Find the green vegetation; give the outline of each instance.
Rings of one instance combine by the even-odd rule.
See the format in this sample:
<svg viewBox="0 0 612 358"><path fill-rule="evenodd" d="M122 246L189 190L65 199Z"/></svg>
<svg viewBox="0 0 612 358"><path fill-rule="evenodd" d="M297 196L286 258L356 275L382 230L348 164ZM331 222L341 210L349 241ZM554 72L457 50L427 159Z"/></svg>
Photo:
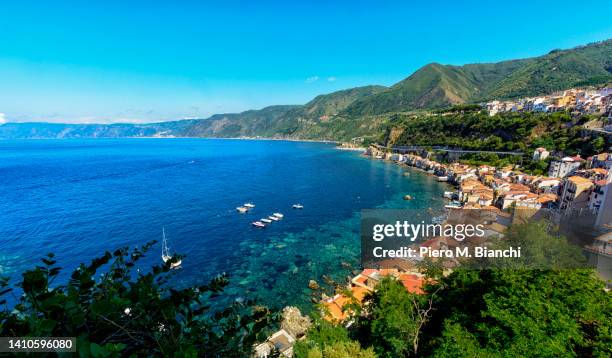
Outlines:
<svg viewBox="0 0 612 358"><path fill-rule="evenodd" d="M510 227L500 245L522 246L524 261L519 268L516 261L502 263L498 269L474 270L458 269L444 278L436 265L428 263L432 280L424 295L409 294L400 282L387 278L380 281L376 291L365 298L365 303L350 328L329 323L316 316L306 338L297 342L293 349L296 357L318 358L444 356L505 357L511 356L542 357L572 356L609 357L612 353L612 298L591 269L564 269L584 261L578 248L570 245L562 236L549 232L544 222L531 222ZM173 272L169 263L153 267L148 273L134 272L137 263L151 247L151 243L133 251L123 248L95 259L88 265L83 264L73 272L66 284L53 283L60 273L51 254L42 260L43 264L25 272L17 288L22 292L13 308L7 307L6 297L13 291L6 279L0 280L0 304L5 306L0 312L0 336L77 336L77 349L80 356L190 356L241 357L250 355L254 343L263 341L277 315L251 302L224 304L219 300L228 281L223 275L204 285L183 289L173 288L168 284Z"/></svg>
<svg viewBox="0 0 612 358"><path fill-rule="evenodd" d="M407 111L424 108L428 109L446 107L451 105L495 99L515 98L540 95L577 86L607 84L612 78L610 58L612 58L612 40L605 41L567 50L557 50L541 57L484 64L470 64L462 66L443 65L435 63L426 65L407 78L382 92L357 101L349 106L345 112L352 116L358 116Z"/></svg>
<svg viewBox="0 0 612 358"><path fill-rule="evenodd" d="M483 112L473 112L471 113L452 113L433 115L407 115L397 114L391 119L389 131L396 129L402 132L393 143L388 144L398 145L445 146L467 149L498 151L526 151L539 146L546 146L550 150L565 150L580 143L580 130L574 126L584 121L572 119L570 115L562 112L549 114L543 113L501 113L494 116L490 116Z"/></svg>
<svg viewBox="0 0 612 358"><path fill-rule="evenodd" d="M374 352L371 348L366 350L362 349L358 342L352 341L347 342L335 342L326 346L321 350L320 348L316 347L309 350L306 356L309 358L375 358L376 356Z"/></svg>
<svg viewBox="0 0 612 358"><path fill-rule="evenodd" d="M437 297L435 314L429 324L427 334L432 334L425 351L435 356L537 356L541 357L574 356L609 356L612 352L612 342L610 334L612 318L612 302L609 294L603 290L603 283L594 277L591 270L559 270L555 271L525 270L466 271L460 270L443 279L440 284L444 289Z"/></svg>
<svg viewBox="0 0 612 358"><path fill-rule="evenodd" d="M221 276L204 285L182 289L168 287L168 281L172 276L170 261L164 266L154 266L149 273L137 273L132 270L153 243L149 243L141 249L130 250L123 248L95 259L88 265L83 264L72 273L67 284L53 284L61 270L55 263L51 254L42 260L44 264L23 273L23 279L17 286L23 292L13 310L6 307L6 296L11 290L6 279L0 280L0 305L4 304L6 308L0 311L0 336L18 337L23 336L62 337L77 336L78 355L95 357L112 356L197 356L205 352L211 356L242 357L250 352L252 344L265 338L265 330L274 316L265 308L257 306L252 302L234 303L222 308L216 300L228 282L227 277Z"/></svg>
<svg viewBox="0 0 612 358"><path fill-rule="evenodd" d="M371 348L366 350L362 349L359 343L349 338L349 334L347 330L340 326L334 325L315 316L314 318L316 323L308 332L306 340L298 341L294 347L294 352L297 357L304 357L313 358L320 357L329 358L344 357L348 358L355 357L368 358L375 357L374 351Z"/></svg>
<svg viewBox="0 0 612 358"><path fill-rule="evenodd" d="M365 302L367 316L363 317L359 322L360 330L359 335L373 347L379 357L397 357L418 354L420 332L427 320L431 309L429 297L408 293L403 285L390 278L385 278L379 283L378 288Z"/></svg>
<svg viewBox="0 0 612 358"><path fill-rule="evenodd" d="M243 136L282 137L294 137L324 139L346 138L353 134L350 123L346 123L342 118L336 118L338 114L354 101L383 91L386 87L380 86L365 86L335 92L318 96L303 106L272 106L257 110L251 110L240 113L215 115L207 119L197 121L180 135L203 137L238 137Z"/></svg>
<svg viewBox="0 0 612 358"><path fill-rule="evenodd" d="M582 125L594 119L591 115L575 118L564 112L547 113L517 112L502 113L491 116L484 112L454 111L448 111L438 114L395 114L387 124L385 144L392 145L444 146L486 151L521 151L525 155L512 157L488 153L476 153L462 156L461 162L475 165L486 164L498 166L520 164L524 171L534 174L544 174L549 161L532 162L532 154L536 148L543 147L550 151L556 151L571 155L580 154L583 158L603 151L612 144L595 132L584 131ZM446 160L441 152L437 156L440 161Z"/></svg>
<svg viewBox="0 0 612 358"><path fill-rule="evenodd" d="M317 322L302 345L323 351L336 341L347 342L358 341L361 347L373 348L378 357L446 356L493 357L547 357L570 356L607 357L612 354L612 298L604 289L604 282L595 277L594 271L587 269L563 269L564 265L583 262L579 249L571 245L561 236L548 232L544 223L533 222L513 226L506 234L504 245L522 245L527 266L518 267L512 265L497 269L477 270L459 269L445 277L435 276L436 282L427 288L427 294L419 296L407 293L399 282L389 279L383 280L374 294L367 298L363 316L347 329L321 322ZM296 350L296 357L307 357L308 350ZM532 265L558 268L554 269L524 269Z"/></svg>

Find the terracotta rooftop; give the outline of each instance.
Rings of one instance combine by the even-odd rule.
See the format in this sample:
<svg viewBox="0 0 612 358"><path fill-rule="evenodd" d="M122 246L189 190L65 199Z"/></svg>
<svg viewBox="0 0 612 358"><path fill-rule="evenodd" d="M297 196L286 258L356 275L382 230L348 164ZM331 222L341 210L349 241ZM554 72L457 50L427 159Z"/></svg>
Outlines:
<svg viewBox="0 0 612 358"><path fill-rule="evenodd" d="M406 289L409 292L419 294L423 294L425 293L423 289L425 282L425 278L412 274L402 274L398 279Z"/></svg>
<svg viewBox="0 0 612 358"><path fill-rule="evenodd" d="M580 176L572 176L568 178L568 180L576 184L581 184L592 183L591 180L585 178Z"/></svg>

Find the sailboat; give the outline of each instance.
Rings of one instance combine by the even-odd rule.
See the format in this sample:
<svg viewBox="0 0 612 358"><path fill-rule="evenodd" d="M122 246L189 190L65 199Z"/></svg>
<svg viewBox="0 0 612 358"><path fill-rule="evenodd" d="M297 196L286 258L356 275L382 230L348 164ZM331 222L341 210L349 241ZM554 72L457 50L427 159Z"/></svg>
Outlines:
<svg viewBox="0 0 612 358"><path fill-rule="evenodd" d="M170 255L170 252L167 245L167 240L165 234L165 228L162 228L163 239L162 244L162 252L161 257L164 263L165 263L173 258L174 257ZM172 269L177 268L181 265L182 261L183 260L179 260L175 262L170 264L170 268Z"/></svg>

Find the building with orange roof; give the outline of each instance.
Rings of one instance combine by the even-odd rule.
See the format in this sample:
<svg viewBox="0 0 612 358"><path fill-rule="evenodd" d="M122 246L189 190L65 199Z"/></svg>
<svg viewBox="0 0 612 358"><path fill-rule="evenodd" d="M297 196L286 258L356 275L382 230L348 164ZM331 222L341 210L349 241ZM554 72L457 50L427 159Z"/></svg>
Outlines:
<svg viewBox="0 0 612 358"><path fill-rule="evenodd" d="M536 201L538 195L530 192L521 190L522 191L510 191L502 194L497 198L496 202L497 206L503 210L507 209L513 205L532 206L537 206Z"/></svg>
<svg viewBox="0 0 612 358"><path fill-rule="evenodd" d="M421 275L409 274L401 274L398 279L406 289L408 292L418 294L425 294L424 287L426 282L425 278Z"/></svg>
<svg viewBox="0 0 612 358"><path fill-rule="evenodd" d="M355 304L362 304L367 294L374 291L377 284L385 277L391 277L400 281L409 293L423 294L425 281L424 276L417 274L400 273L398 269L365 269L351 280L350 294L340 293L332 297L322 301L323 317L327 321L339 323L344 321L353 315L350 305Z"/></svg>
<svg viewBox="0 0 612 358"><path fill-rule="evenodd" d="M601 168L612 169L612 153L602 153L595 155L591 158L589 167L592 168Z"/></svg>
<svg viewBox="0 0 612 358"><path fill-rule="evenodd" d="M540 178L531 183L531 187L534 192L539 193L557 193L559 188L562 181L560 178L550 178L546 177L544 178Z"/></svg>
<svg viewBox="0 0 612 358"><path fill-rule="evenodd" d="M563 185L563 190L560 202L560 209L564 210L571 209L582 209L587 207L589 202L590 190L596 185L590 180L580 176L572 176L565 179Z"/></svg>
<svg viewBox="0 0 612 358"><path fill-rule="evenodd" d="M534 152L532 158L533 161L538 161L546 159L550 154L551 153L544 148L542 147L538 147Z"/></svg>
<svg viewBox="0 0 612 358"><path fill-rule="evenodd" d="M546 193L538 195L537 202L539 203L541 207L546 208L550 208L554 205L556 204L559 199L558 195L551 193Z"/></svg>

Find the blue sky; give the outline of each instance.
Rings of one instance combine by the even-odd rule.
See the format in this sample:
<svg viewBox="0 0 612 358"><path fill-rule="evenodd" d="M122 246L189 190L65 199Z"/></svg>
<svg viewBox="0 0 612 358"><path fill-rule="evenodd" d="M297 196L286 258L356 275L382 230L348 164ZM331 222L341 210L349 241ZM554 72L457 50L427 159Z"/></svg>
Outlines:
<svg viewBox="0 0 612 358"><path fill-rule="evenodd" d="M541 1L417 1L216 1L22 1L0 1L0 121L105 122L141 122L205 116L215 113L240 111L275 104L302 104L319 94L360 85L375 84L392 85L427 63L464 64L541 55L555 48L565 48L612 37L611 2Z"/></svg>

